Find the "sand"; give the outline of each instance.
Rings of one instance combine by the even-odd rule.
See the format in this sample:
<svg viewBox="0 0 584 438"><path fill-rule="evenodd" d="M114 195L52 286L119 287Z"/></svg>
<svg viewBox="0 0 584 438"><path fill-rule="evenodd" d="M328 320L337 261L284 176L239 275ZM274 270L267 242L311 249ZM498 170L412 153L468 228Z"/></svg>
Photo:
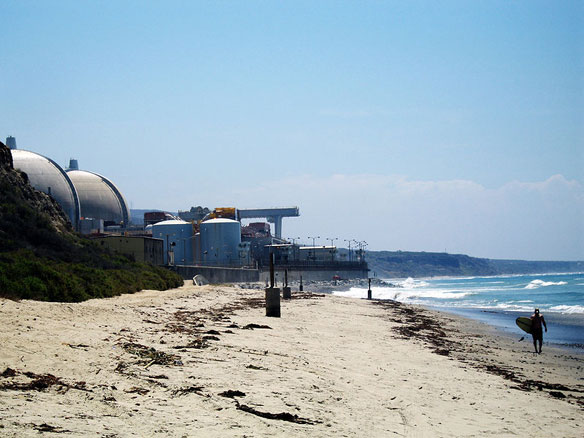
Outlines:
<svg viewBox="0 0 584 438"><path fill-rule="evenodd" d="M532 436L581 437L584 429L584 363L583 356L545 347L542 355L533 354L531 342L500 336L486 325L412 306L297 292L291 301L282 302L282 318L265 318L263 291L224 286L193 286L186 283L184 287L166 292L150 291L75 304L0 300L0 437L56 436L95 437L247 437L292 436L337 437L435 437Z"/></svg>

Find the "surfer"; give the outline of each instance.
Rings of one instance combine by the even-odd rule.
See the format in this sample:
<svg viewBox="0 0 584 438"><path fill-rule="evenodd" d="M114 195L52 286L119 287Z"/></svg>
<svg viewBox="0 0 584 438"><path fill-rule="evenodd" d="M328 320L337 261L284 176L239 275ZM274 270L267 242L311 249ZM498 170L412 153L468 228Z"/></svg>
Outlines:
<svg viewBox="0 0 584 438"><path fill-rule="evenodd" d="M540 313L538 308L536 308L533 315L531 317L532 324L531 329L531 333L533 338L533 342L536 353L541 353L542 349L543 336L542 329L542 323L546 333L547 333L547 326L544 317ZM537 343L539 340L539 352L538 350Z"/></svg>

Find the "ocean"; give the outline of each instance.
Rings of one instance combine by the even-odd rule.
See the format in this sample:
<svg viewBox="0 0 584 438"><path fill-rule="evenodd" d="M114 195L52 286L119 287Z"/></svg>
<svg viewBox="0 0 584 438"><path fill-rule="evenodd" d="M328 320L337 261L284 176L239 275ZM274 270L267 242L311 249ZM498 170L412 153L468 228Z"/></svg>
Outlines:
<svg viewBox="0 0 584 438"><path fill-rule="evenodd" d="M487 323L519 338L527 334L516 326L515 319L519 316L530 316L535 308L539 308L546 320L549 332L544 333L544 342L571 349L579 353L584 353L584 272L574 274L539 274L487 277L446 278L430 279L384 279L398 287L372 287L372 295L374 299L390 299L405 303L417 304L460 315ZM366 298L368 289L355 287L347 291L335 291L335 295Z"/></svg>

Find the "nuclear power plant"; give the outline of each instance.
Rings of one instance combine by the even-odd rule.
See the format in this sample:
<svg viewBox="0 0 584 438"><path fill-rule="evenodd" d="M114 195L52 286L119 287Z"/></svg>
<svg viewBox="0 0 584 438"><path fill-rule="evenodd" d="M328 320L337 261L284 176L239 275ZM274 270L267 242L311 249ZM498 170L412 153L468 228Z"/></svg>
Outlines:
<svg viewBox="0 0 584 438"><path fill-rule="evenodd" d="M295 240L283 238L283 219L299 217L299 207L241 209L234 207L219 207L212 209L198 207L175 214L162 211L148 211L143 214L143 222L133 224L128 204L120 189L108 178L91 170L81 170L77 159L72 158L65 170L50 158L28 150L17 149L15 137L7 137L6 142L12 153L14 168L24 172L33 187L53 197L67 215L74 229L92 239L99 245L130 256L138 261L167 266L187 278L202 274L212 282L235 281L256 281L265 278L271 258L279 270L286 271L286 278L329 280L333 278L367 278L368 270L364 257L365 242L350 241L348 253L339 251L332 245L318 246L315 242L318 237L312 238L312 245L303 245ZM242 220L265 219L242 226ZM275 224L273 235L270 224Z"/></svg>

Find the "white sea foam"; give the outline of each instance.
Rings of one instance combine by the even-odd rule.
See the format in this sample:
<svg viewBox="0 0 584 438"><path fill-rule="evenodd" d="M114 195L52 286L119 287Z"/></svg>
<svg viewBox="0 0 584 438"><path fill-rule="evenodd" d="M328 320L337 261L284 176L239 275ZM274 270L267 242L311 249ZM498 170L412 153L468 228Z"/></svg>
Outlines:
<svg viewBox="0 0 584 438"><path fill-rule="evenodd" d="M575 313L580 314L584 314L584 306L580 305L574 305L570 306L566 305L559 305L557 306L553 306L549 308L550 311L555 312L570 314L574 314Z"/></svg>
<svg viewBox="0 0 584 438"><path fill-rule="evenodd" d="M407 279L401 282L397 282L400 287L411 289L412 288L416 288L425 287L429 285L430 284L423 280L414 280L413 278L409 277Z"/></svg>
<svg viewBox="0 0 584 438"><path fill-rule="evenodd" d="M467 290L428 289L418 289L414 286L412 289L402 288L372 287L372 296L376 299L388 299L402 302L411 303L430 298L437 299L442 299L457 300L474 293ZM368 289L353 287L346 291L332 293L335 295L357 298L366 298Z"/></svg>
<svg viewBox="0 0 584 438"><path fill-rule="evenodd" d="M537 280L532 280L529 284L525 286L525 289L537 289L537 288L550 286L557 285L565 285L568 283L564 281L554 282L547 282L540 279L535 279Z"/></svg>
<svg viewBox="0 0 584 438"><path fill-rule="evenodd" d="M533 306L529 306L516 304L512 303L499 303L495 306L480 306L478 307L491 308L509 311L516 311L529 312L533 311Z"/></svg>

